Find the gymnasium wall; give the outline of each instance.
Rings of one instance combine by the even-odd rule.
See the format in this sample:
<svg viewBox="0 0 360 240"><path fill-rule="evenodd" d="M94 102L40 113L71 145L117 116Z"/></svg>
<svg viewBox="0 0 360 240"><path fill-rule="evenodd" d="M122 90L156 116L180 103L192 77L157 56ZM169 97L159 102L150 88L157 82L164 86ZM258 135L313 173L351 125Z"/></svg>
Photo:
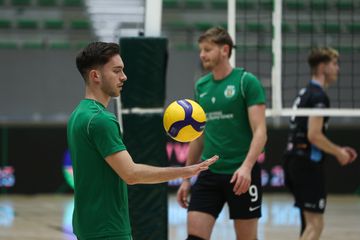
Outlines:
<svg viewBox="0 0 360 240"><path fill-rule="evenodd" d="M76 51L68 50L12 50L0 49L0 63L2 75L0 79L0 123L51 123L65 123L67 118L75 106L84 94L84 84L82 79L77 71L75 64ZM174 51L169 53L169 61L167 73L166 94L166 103L183 97L193 98L193 89L195 78L194 73L198 77L197 69L199 68L197 52L178 52ZM126 83L124 89L126 92Z"/></svg>
<svg viewBox="0 0 360 240"><path fill-rule="evenodd" d="M73 107L83 96L83 83L75 67L75 60L76 52L64 50L0 50L1 81L0 98L0 122L59 122L64 121L70 113Z"/></svg>
<svg viewBox="0 0 360 240"><path fill-rule="evenodd" d="M68 117L74 107L83 96L83 81L75 67L76 50L10 50L0 49L0 63L2 75L0 82L0 186L1 192L18 193L71 192L69 177L72 172L69 162L64 165L64 161L69 161L67 152L65 124ZM170 50L167 70L166 93L166 104L176 99L185 98L192 98L194 81L202 74L197 51L180 51ZM269 118L269 137L266 155L261 162L263 169L263 184L266 191L284 191L282 173L279 166L286 139L286 127L287 119L282 119L282 123L275 128L272 122ZM326 165L330 192L339 193L351 193L355 191L360 191L359 184L360 161L348 167L340 168L334 159L330 159ZM360 146L358 139L360 128L358 118L334 118L330 122L330 137L339 144L352 144L359 152ZM175 143L169 140L166 151L170 165L182 165L187 152L187 145ZM255 71L258 66L249 64L247 68L251 71ZM168 183L172 189L176 188L178 181ZM269 79L261 78L264 84L268 84Z"/></svg>
<svg viewBox="0 0 360 240"><path fill-rule="evenodd" d="M2 74L0 80L1 85L0 90L0 123L52 123L64 123L74 107L84 95L84 84L76 68L75 63L76 51L68 50L12 50L0 49L0 64ZM197 61L198 57L196 52L170 52L169 57L168 74L166 88L167 102L180 98L193 96L194 74L198 66ZM123 90L126 91L126 84Z"/></svg>
<svg viewBox="0 0 360 240"><path fill-rule="evenodd" d="M77 51L73 50L38 50L34 49L24 50L12 50L0 49L0 64L1 68L0 89L0 124L5 123L57 123L64 124L72 109L84 95L84 83L75 66L75 58ZM195 82L202 74L197 50L183 51L170 49L167 70L165 105L177 99L186 98L193 98L193 88ZM253 60L245 62L239 61L239 65L246 65L247 70L255 73L260 72L260 78L266 90L269 108L271 104L270 76L271 66L260 66ZM360 125L358 118L334 118L331 123L343 125ZM290 87L291 91L284 93L284 99L287 99L287 107L293 100L298 88ZM338 107L336 100L338 95L337 86L328 89L333 96L332 107ZM307 66L299 66L301 74L304 75L302 87L307 82ZM284 86L294 86L296 79L290 77L284 80ZM247 59L256 59L256 54L247 53ZM342 66L342 71L344 75L348 66ZM291 54L286 54L287 61L291 61ZM346 95L346 88L340 94ZM345 78L340 74L340 82ZM294 66L294 72L299 70ZM126 91L126 85L122 91ZM281 122L287 124L286 120Z"/></svg>
<svg viewBox="0 0 360 240"><path fill-rule="evenodd" d="M65 126L2 126L0 129L0 149L1 153L0 166L0 193L23 193L27 194L44 193L55 193L72 192L71 183L69 176L73 172L68 161L66 137L66 131ZM260 164L262 168L262 179L265 192L281 192L286 191L283 186L283 174L281 166L282 155L286 140L287 130L283 128L268 128L268 140L265 157L260 160ZM329 157L325 165L327 180L327 187L330 193L346 193L350 194L356 192L360 193L360 161L359 159L351 165L341 168L334 158ZM358 138L360 134L360 128L331 128L329 131L329 137L339 144L348 144L354 147L359 151L360 145ZM175 142L168 139L166 150L168 165L183 166L188 149L188 145ZM169 189L174 191L181 180L169 182ZM142 152L129 152L134 156L141 156ZM152 150L153 146L147 146L147 148ZM152 144L156 145L157 141Z"/></svg>

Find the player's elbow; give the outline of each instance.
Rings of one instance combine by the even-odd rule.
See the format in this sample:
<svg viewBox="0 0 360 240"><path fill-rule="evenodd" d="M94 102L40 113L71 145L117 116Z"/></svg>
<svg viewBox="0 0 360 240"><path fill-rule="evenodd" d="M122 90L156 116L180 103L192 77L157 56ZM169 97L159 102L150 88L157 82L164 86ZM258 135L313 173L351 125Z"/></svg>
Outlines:
<svg viewBox="0 0 360 240"><path fill-rule="evenodd" d="M136 181L127 181L126 184L129 185L135 185L139 183Z"/></svg>
<svg viewBox="0 0 360 240"><path fill-rule="evenodd" d="M266 130L265 130L263 136L263 140L265 145L267 142L268 138Z"/></svg>
<svg viewBox="0 0 360 240"><path fill-rule="evenodd" d="M321 137L321 133L315 132L308 132L307 137L308 141L312 144L316 145L319 141Z"/></svg>
<svg viewBox="0 0 360 240"><path fill-rule="evenodd" d="M130 172L124 176L121 177L125 182L127 185L134 185L139 183L139 179L135 176L137 176L134 172Z"/></svg>
<svg viewBox="0 0 360 240"><path fill-rule="evenodd" d="M134 185L138 183L135 178L129 177L130 178L123 179L126 183L128 185Z"/></svg>

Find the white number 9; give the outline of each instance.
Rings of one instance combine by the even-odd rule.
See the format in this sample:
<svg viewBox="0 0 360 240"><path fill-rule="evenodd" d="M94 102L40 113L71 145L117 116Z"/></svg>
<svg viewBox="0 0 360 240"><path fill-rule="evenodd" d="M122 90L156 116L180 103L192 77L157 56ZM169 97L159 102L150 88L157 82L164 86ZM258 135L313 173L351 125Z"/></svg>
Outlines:
<svg viewBox="0 0 360 240"><path fill-rule="evenodd" d="M251 185L249 188L249 193L251 197L251 202L256 202L258 199L258 190L256 185Z"/></svg>

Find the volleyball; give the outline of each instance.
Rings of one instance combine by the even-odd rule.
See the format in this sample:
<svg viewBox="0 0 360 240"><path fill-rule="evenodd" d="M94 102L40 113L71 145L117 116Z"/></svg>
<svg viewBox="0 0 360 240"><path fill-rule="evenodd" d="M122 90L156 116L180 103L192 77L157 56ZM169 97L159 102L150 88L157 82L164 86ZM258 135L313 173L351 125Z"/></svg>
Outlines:
<svg viewBox="0 0 360 240"><path fill-rule="evenodd" d="M165 130L170 137L177 141L182 142L190 142L194 140L199 137L202 133L205 127L206 120L206 116L204 111L200 105L194 101L189 99L183 99L172 102L167 108L164 113L163 119L163 123Z"/></svg>

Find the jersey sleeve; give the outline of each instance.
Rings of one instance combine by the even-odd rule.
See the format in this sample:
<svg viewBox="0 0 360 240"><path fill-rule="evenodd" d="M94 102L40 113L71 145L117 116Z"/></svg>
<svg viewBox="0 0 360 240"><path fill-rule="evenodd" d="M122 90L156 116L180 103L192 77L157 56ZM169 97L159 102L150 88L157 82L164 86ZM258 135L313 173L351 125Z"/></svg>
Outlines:
<svg viewBox="0 0 360 240"><path fill-rule="evenodd" d="M89 134L91 139L95 145L100 154L104 158L112 154L127 149L123 143L121 136L120 127L115 117L113 118L95 117L91 122L89 126Z"/></svg>
<svg viewBox="0 0 360 240"><path fill-rule="evenodd" d="M201 87L200 87L203 83L205 80L206 76L204 76L202 77L195 82L194 91L194 100L197 102L201 101L200 100L200 95Z"/></svg>
<svg viewBox="0 0 360 240"><path fill-rule="evenodd" d="M199 102L199 95L197 87L197 84L194 89L194 100L197 102Z"/></svg>
<svg viewBox="0 0 360 240"><path fill-rule="evenodd" d="M252 74L247 72L245 72L243 78L240 83L241 85L240 87L241 93L245 99L247 107L249 107L253 105L264 104L265 104L266 100L265 99L265 92L263 86L262 86L260 81Z"/></svg>

